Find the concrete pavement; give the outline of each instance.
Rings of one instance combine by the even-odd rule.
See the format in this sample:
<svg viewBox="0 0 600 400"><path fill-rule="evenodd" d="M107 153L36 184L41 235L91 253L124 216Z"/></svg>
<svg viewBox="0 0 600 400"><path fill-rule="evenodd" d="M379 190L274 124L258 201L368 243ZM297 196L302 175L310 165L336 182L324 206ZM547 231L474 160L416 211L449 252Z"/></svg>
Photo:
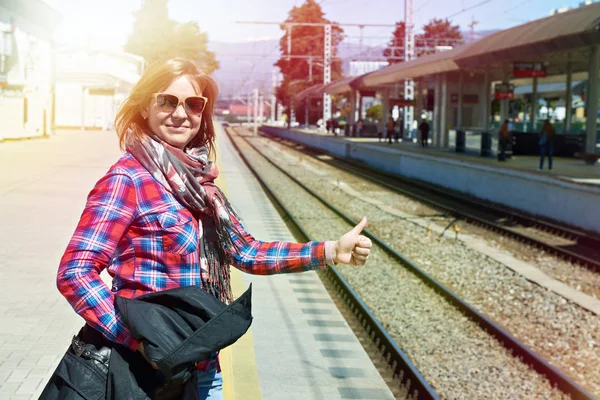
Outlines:
<svg viewBox="0 0 600 400"><path fill-rule="evenodd" d="M36 399L65 351L72 337L83 324L83 319L79 318L56 289L55 278L59 261L80 217L87 195L95 183L119 157L118 139L114 132L61 132L51 138L0 143L0 398L4 400Z"/></svg>

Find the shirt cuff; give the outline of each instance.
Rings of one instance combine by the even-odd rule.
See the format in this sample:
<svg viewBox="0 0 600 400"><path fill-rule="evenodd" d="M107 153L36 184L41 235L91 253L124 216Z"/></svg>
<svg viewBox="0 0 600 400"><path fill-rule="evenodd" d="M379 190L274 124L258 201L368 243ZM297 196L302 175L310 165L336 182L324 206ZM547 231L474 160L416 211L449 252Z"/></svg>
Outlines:
<svg viewBox="0 0 600 400"><path fill-rule="evenodd" d="M325 242L325 256L326 264L329 266L335 266L338 264L334 262L333 255L333 250L336 243L335 241L329 241Z"/></svg>

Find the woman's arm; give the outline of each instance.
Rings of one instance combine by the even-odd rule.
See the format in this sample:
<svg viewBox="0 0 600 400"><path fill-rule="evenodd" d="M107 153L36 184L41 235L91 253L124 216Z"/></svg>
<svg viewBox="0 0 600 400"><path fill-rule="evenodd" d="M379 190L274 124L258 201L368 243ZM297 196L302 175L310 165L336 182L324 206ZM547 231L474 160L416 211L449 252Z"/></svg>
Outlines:
<svg viewBox="0 0 600 400"><path fill-rule="evenodd" d="M109 340L123 344L135 350L140 343L133 338L123 323L120 315L114 307L114 295L100 277L100 272L106 268L120 240L134 217L137 202L134 184L129 176L121 174L112 174L104 176L89 194L86 205L77 227L60 262L57 277L57 287L78 314L84 318L87 323L99 331Z"/></svg>
<svg viewBox="0 0 600 400"><path fill-rule="evenodd" d="M244 272L259 275L266 275L282 273L301 272L317 269L326 269L325 248L327 243L314 241L303 243L281 242L265 242L257 240L244 229L243 225L233 216L229 217L245 241L232 230L228 232L239 250L232 250L233 265Z"/></svg>
<svg viewBox="0 0 600 400"><path fill-rule="evenodd" d="M249 273L262 275L292 272L301 272L316 269L324 269L328 265L336 265L341 262L348 265L363 266L368 258L372 244L370 239L360 234L367 224L367 220L364 216L358 225L335 241L299 243L285 242L265 242L259 241L249 234L235 217L231 216L232 221L246 242L236 235L235 231L230 231L230 235L240 250L233 253L233 264L238 268Z"/></svg>

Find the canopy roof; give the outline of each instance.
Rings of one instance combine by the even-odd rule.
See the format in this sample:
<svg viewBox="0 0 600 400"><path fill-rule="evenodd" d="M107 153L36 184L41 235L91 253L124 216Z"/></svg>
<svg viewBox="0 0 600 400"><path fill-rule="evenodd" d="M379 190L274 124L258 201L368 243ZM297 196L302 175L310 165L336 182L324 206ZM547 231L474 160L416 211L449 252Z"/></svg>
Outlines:
<svg viewBox="0 0 600 400"><path fill-rule="evenodd" d="M446 72L457 71L459 68L454 59L464 51L467 46L462 46L453 49L424 56L408 62L394 64L364 75L360 77L353 83L362 87L370 87L397 82L402 80L430 75Z"/></svg>
<svg viewBox="0 0 600 400"><path fill-rule="evenodd" d="M306 98L318 97L322 95L323 93L324 84L316 84L314 85L309 87L303 90L294 96L294 97L296 101L300 101Z"/></svg>
<svg viewBox="0 0 600 400"><path fill-rule="evenodd" d="M342 78L329 84L325 86L324 91L327 93L332 95L349 92L355 89L352 82L358 78L355 75L350 77Z"/></svg>
<svg viewBox="0 0 600 400"><path fill-rule="evenodd" d="M456 59L456 63L462 68L473 68L503 62L512 62L520 59L527 60L557 52L575 50L589 45L600 44L600 3L592 3L592 4L574 9L495 33L469 45Z"/></svg>

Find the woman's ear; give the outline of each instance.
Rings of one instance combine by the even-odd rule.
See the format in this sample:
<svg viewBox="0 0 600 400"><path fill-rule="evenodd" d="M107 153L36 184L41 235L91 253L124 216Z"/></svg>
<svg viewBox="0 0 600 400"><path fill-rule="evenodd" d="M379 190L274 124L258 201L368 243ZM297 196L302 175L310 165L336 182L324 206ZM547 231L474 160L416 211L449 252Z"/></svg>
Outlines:
<svg viewBox="0 0 600 400"><path fill-rule="evenodd" d="M144 120L146 120L148 117L148 111L147 109L143 109L141 112L141 115Z"/></svg>

